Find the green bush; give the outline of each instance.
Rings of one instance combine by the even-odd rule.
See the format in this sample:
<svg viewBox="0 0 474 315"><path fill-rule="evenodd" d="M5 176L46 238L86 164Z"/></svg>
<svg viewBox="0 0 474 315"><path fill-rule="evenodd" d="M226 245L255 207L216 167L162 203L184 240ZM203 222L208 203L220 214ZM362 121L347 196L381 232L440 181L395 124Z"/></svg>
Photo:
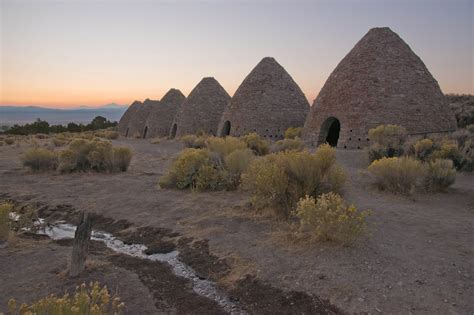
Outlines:
<svg viewBox="0 0 474 315"><path fill-rule="evenodd" d="M302 132L303 132L303 128L301 127L290 127L285 131L284 136L285 139L290 139L301 138Z"/></svg>
<svg viewBox="0 0 474 315"><path fill-rule="evenodd" d="M13 207L11 203L1 203L0 206L0 244L7 241L9 237L10 231L9 216L12 211Z"/></svg>
<svg viewBox="0 0 474 315"><path fill-rule="evenodd" d="M33 172L44 171L55 170L58 164L58 158L57 154L53 151L44 148L34 147L25 151L22 160L23 166L30 168Z"/></svg>
<svg viewBox="0 0 474 315"><path fill-rule="evenodd" d="M75 292L72 296L67 293L62 297L51 295L45 298L39 300L29 305L24 303L19 305L15 299L10 299L8 303L9 314L14 315L42 314L87 315L116 315L121 314L125 304L116 296L111 296L106 286L102 287L97 281L88 285L83 284L77 287Z"/></svg>
<svg viewBox="0 0 474 315"><path fill-rule="evenodd" d="M383 157L394 157L403 155L403 146L407 138L407 134L406 129L401 126L395 125L381 125L377 127L369 130L369 137L373 144L368 148L368 152L369 160L372 161L379 159Z"/></svg>
<svg viewBox="0 0 474 315"><path fill-rule="evenodd" d="M366 231L367 225L366 218L370 213L367 211L358 211L354 205L348 206L338 194L333 193L321 194L316 201L313 197L307 196L299 200L295 211L296 215L300 220L302 227L307 228L319 239L334 241L344 245L349 245L355 242Z"/></svg>
<svg viewBox="0 0 474 315"><path fill-rule="evenodd" d="M240 138L246 143L246 144L248 148L252 150L255 154L261 156L265 155L269 153L270 147L269 142L265 140L256 133L250 133Z"/></svg>
<svg viewBox="0 0 474 315"><path fill-rule="evenodd" d="M298 138L285 138L287 139L280 140L274 143L272 147L272 152L294 151L302 151L305 147L304 143Z"/></svg>
<svg viewBox="0 0 474 315"><path fill-rule="evenodd" d="M217 153L219 157L223 158L233 152L237 150L243 150L247 148L246 143L235 137L228 136L224 138L216 137L209 137L207 140L207 147L209 151Z"/></svg>
<svg viewBox="0 0 474 315"><path fill-rule="evenodd" d="M444 160L438 159L427 163L428 169L424 182L425 188L429 191L444 191L455 182L456 176L456 170L451 160Z"/></svg>
<svg viewBox="0 0 474 315"><path fill-rule="evenodd" d="M372 162L368 169L370 173L374 176L375 182L380 189L390 191L396 193L409 194L413 193L422 186L424 178L426 174L426 167L419 161L411 157L394 157L390 158L383 158Z"/></svg>

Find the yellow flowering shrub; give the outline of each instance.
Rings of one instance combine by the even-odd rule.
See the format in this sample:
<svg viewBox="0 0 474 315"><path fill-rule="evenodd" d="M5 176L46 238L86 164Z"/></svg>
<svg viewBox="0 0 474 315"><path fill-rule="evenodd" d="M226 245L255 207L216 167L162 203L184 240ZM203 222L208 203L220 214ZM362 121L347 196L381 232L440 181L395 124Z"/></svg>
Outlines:
<svg viewBox="0 0 474 315"><path fill-rule="evenodd" d="M98 282L91 282L88 287L85 283L76 288L75 292L72 296L67 293L62 297L51 295L45 298L39 300L29 305L24 303L19 305L15 299L10 299L8 303L9 314L14 315L42 315L40 314L54 315L117 315L122 313L124 306L119 297L110 295L106 286L101 287Z"/></svg>
<svg viewBox="0 0 474 315"><path fill-rule="evenodd" d="M330 192L319 196L316 200L312 196L307 196L301 199L298 203L295 212L296 216L300 219L301 227L307 229L315 235L317 239L334 241L344 245L349 245L353 243L366 231L367 227L366 219L370 211L358 211L354 205L347 205L344 201L338 194Z"/></svg>

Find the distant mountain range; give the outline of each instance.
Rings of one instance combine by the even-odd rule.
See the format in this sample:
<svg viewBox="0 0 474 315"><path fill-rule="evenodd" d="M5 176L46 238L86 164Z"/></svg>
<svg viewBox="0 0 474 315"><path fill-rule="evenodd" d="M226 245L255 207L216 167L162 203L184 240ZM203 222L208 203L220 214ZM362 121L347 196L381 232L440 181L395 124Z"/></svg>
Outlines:
<svg viewBox="0 0 474 315"><path fill-rule="evenodd" d="M118 121L129 106L112 103L98 107L82 106L70 109L62 109L48 108L37 106L28 106L24 107L20 106L0 106L0 125L4 125L23 124L31 122L37 119L45 120L51 124L66 124L70 122L81 123L88 123L95 117L100 115L111 121Z"/></svg>

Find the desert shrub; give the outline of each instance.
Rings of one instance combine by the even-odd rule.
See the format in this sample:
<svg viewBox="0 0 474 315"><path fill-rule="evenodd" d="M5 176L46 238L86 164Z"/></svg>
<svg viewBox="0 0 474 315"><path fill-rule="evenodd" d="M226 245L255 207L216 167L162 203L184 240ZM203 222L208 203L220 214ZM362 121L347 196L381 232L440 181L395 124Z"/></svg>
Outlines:
<svg viewBox="0 0 474 315"><path fill-rule="evenodd" d="M8 303L9 314L15 315L32 314L68 314L87 315L91 314L102 315L114 315L121 314L125 304L116 296L111 296L106 286L101 287L98 282L91 283L87 286L86 284L76 287L75 293L71 295L67 293L62 297L51 295L45 298L39 300L29 305L24 303L19 305L15 299L10 299Z"/></svg>
<svg viewBox="0 0 474 315"><path fill-rule="evenodd" d="M302 133L303 129L302 127L290 127L285 131L284 136L285 139L290 139L301 138Z"/></svg>
<svg viewBox="0 0 474 315"><path fill-rule="evenodd" d="M372 141L372 145L368 147L368 152L369 160L372 161L379 159L383 157L390 157L401 156L403 153L403 145L406 140L407 136L406 130L402 126L394 125L381 125L377 127L369 130L369 137Z"/></svg>
<svg viewBox="0 0 474 315"><path fill-rule="evenodd" d="M250 164L255 158L253 151L249 149L245 149L243 150L236 150L229 154L224 158L224 162L225 168L228 172L229 180L229 184L233 187L237 187L240 182L242 172L243 174L247 170Z"/></svg>
<svg viewBox="0 0 474 315"><path fill-rule="evenodd" d="M131 150L131 149L124 147L114 147L113 150L113 164L114 170L119 171L126 172L130 164L133 154Z"/></svg>
<svg viewBox="0 0 474 315"><path fill-rule="evenodd" d="M34 147L25 151L23 155L22 160L23 166L30 168L33 172L44 171L55 170L58 164L58 158L57 154L53 151L43 148L38 147Z"/></svg>
<svg viewBox="0 0 474 315"><path fill-rule="evenodd" d="M77 156L75 152L69 149L68 149L61 151L59 154L59 158L58 171L63 172L71 172L75 170L77 163Z"/></svg>
<svg viewBox="0 0 474 315"><path fill-rule="evenodd" d="M46 134L39 133L34 136L38 139L47 139L48 137L48 135Z"/></svg>
<svg viewBox="0 0 474 315"><path fill-rule="evenodd" d="M435 149L434 142L430 139L421 139L414 144L413 148L414 154L416 158L421 160L424 161L428 160Z"/></svg>
<svg viewBox="0 0 474 315"><path fill-rule="evenodd" d="M0 140L0 146L3 146L4 145L4 141L2 140Z"/></svg>
<svg viewBox="0 0 474 315"><path fill-rule="evenodd" d="M374 178L377 186L381 189L397 193L408 194L412 193L422 186L426 171L426 167L419 161L411 157L393 157L391 158L382 158L371 163L368 169Z"/></svg>
<svg viewBox="0 0 474 315"><path fill-rule="evenodd" d="M162 139L157 137L158 138L154 138L150 140L150 143L153 144L160 144L162 141Z"/></svg>
<svg viewBox="0 0 474 315"><path fill-rule="evenodd" d="M321 194L316 201L313 197L307 196L299 200L295 213L299 219L303 228L308 228L318 239L334 241L344 245L349 245L355 242L366 231L367 227L366 219L370 211L358 211L354 205L347 205L341 197L335 193Z"/></svg>
<svg viewBox="0 0 474 315"><path fill-rule="evenodd" d="M10 231L9 219L10 211L11 213L13 208L12 204L8 203L1 203L0 206L0 244L8 240L9 235Z"/></svg>
<svg viewBox="0 0 474 315"><path fill-rule="evenodd" d="M285 138L285 139L275 142L272 147L272 152L293 151L301 151L303 150L305 146L303 142L298 138Z"/></svg>
<svg viewBox="0 0 474 315"><path fill-rule="evenodd" d="M96 139L91 141L84 139L74 139L66 150L61 151L59 155L59 163L58 170L61 172L84 171L91 170L99 172L107 172L126 171L130 163L133 154L129 148L121 147L114 147L110 142Z"/></svg>
<svg viewBox="0 0 474 315"><path fill-rule="evenodd" d="M430 191L444 191L455 182L456 176L456 170L451 160L446 160L438 159L427 163L428 170L425 177L424 182L425 188Z"/></svg>
<svg viewBox="0 0 474 315"><path fill-rule="evenodd" d="M437 149L432 153L431 158L434 159L448 159L453 161L455 167L458 169L462 168L463 164L463 156L458 146L455 141L450 141L445 139Z"/></svg>
<svg viewBox="0 0 474 315"><path fill-rule="evenodd" d="M256 133L250 133L240 138L246 143L246 144L248 148L252 150L257 155L261 156L265 155L269 153L270 147L269 142L265 140Z"/></svg>
<svg viewBox="0 0 474 315"><path fill-rule="evenodd" d="M252 162L247 171L242 176L242 184L245 189L251 191L252 195L252 202L258 209L268 207L272 208L277 216L287 216L287 213L291 210L289 204L287 203L286 192L288 188L288 177L283 168L283 167L274 162L274 157L270 155L256 160Z"/></svg>
<svg viewBox="0 0 474 315"><path fill-rule="evenodd" d="M182 151L175 161L172 164L170 169L167 174L160 179L159 184L162 188L173 188L184 189L190 187L194 189L197 175L200 168L205 165L210 165L209 152L206 150L189 148Z"/></svg>
<svg viewBox="0 0 474 315"><path fill-rule="evenodd" d="M205 148L206 146L206 139L208 139L204 136L189 135L185 135L181 137L180 140L187 148Z"/></svg>
<svg viewBox="0 0 474 315"><path fill-rule="evenodd" d="M239 150L243 150L247 148L246 143L235 137L228 136L224 138L216 137L209 137L207 140L207 147L210 151L218 154L222 158L223 158L234 151Z"/></svg>
<svg viewBox="0 0 474 315"><path fill-rule="evenodd" d="M12 138L7 138L4 140L7 145L11 145L15 143L15 140Z"/></svg>
<svg viewBox="0 0 474 315"><path fill-rule="evenodd" d="M227 181L228 179L227 173L223 169L209 163L209 164L206 163L199 168L196 175L194 188L198 191L213 190L224 190L228 185Z"/></svg>
<svg viewBox="0 0 474 315"><path fill-rule="evenodd" d="M346 178L345 172L336 162L335 150L328 145L323 145L318 148L313 155L307 151L290 151L272 154L254 161L242 176L242 180L243 188L250 191L252 195L252 199L257 208L266 206L274 208L278 214L283 215L287 217L300 199L306 195L316 197L322 193L333 191L339 192Z"/></svg>
<svg viewBox="0 0 474 315"><path fill-rule="evenodd" d="M106 132L106 138L111 140L118 139L119 135L120 134L116 131L110 131L110 130Z"/></svg>
<svg viewBox="0 0 474 315"><path fill-rule="evenodd" d="M56 147L60 147L65 145L69 142L66 139L58 137L56 137L51 140L52 144Z"/></svg>

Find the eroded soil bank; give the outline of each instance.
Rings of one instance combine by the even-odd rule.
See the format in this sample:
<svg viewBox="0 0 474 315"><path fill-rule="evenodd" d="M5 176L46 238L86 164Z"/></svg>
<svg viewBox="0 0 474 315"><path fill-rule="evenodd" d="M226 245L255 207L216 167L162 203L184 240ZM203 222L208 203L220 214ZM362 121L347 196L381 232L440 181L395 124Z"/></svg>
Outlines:
<svg viewBox="0 0 474 315"><path fill-rule="evenodd" d="M203 275L216 278L224 285L236 284L250 274L260 281L286 292L297 291L327 299L333 304L348 312L393 313L469 313L474 311L474 263L474 175L460 173L454 186L445 193L409 197L395 196L375 190L362 172L367 164L361 151L337 151L338 159L348 172L348 178L343 197L361 209L371 209L373 214L370 218L371 234L369 238L350 248L343 248L325 243L307 244L294 242L287 224L257 215L248 206L249 196L239 191L227 192L195 193L187 191L157 189L158 178L164 174L173 158L183 148L179 143L166 141L155 146L144 140L128 139L114 142L133 148L135 154L129 171L121 174L32 174L21 167L19 156L27 146L11 147L0 147L0 191L22 203L41 203L49 206L68 205L75 209L91 211L137 227L168 229L180 235L176 239L190 239L189 252L183 251L183 258L192 260L196 252L207 251L227 265L228 269L211 265L198 270ZM149 248L160 250L180 245L168 235Z"/></svg>

